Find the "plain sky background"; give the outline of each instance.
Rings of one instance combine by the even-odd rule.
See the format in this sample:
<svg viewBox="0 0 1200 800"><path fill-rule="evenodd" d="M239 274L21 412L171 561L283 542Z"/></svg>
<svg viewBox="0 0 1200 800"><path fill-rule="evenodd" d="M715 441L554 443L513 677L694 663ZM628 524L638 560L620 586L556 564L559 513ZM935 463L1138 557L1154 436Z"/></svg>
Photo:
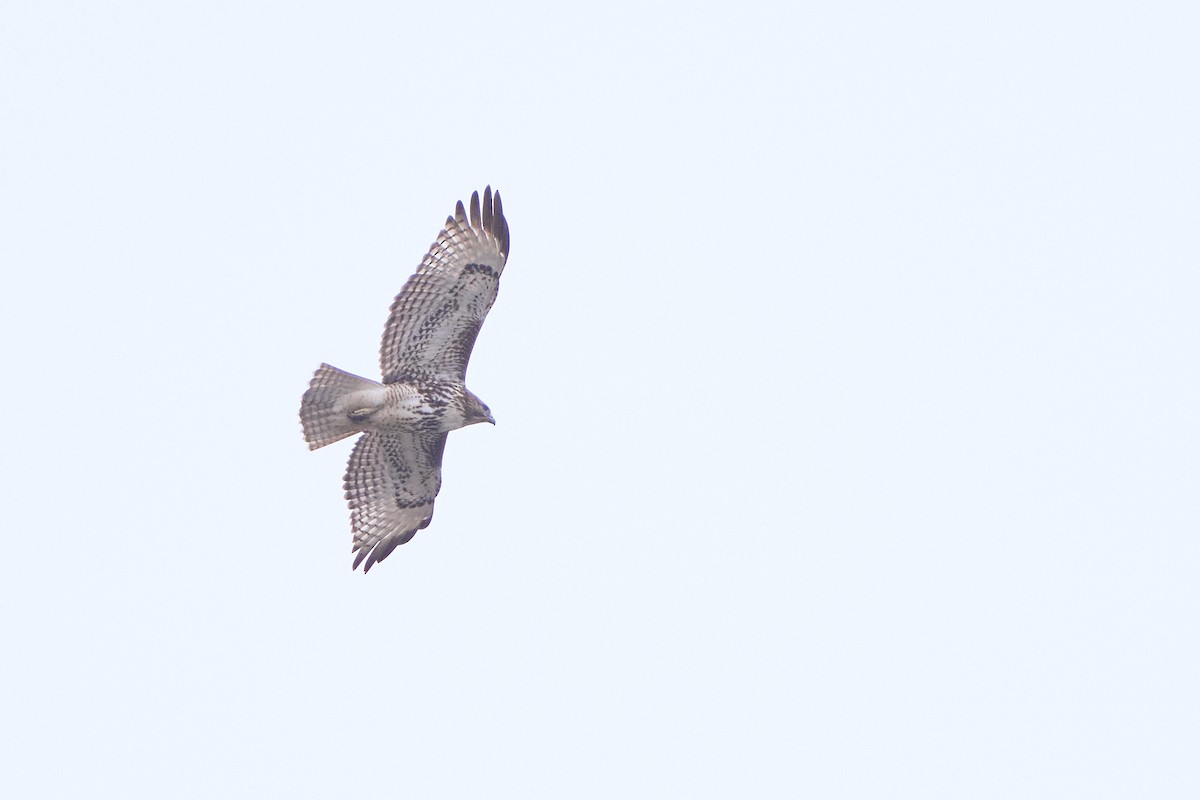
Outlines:
<svg viewBox="0 0 1200 800"><path fill-rule="evenodd" d="M1193 798L1200 795L1200 11L1190 2L820 3L19 3L0 5L0 336L3 340L0 577L0 796L15 798L665 798ZM373 376L386 309L458 200L489 183L503 192L513 251L467 378L499 420L451 435L434 523L366 576L353 572L341 480L350 442L308 453L296 418L300 395L320 361Z"/></svg>

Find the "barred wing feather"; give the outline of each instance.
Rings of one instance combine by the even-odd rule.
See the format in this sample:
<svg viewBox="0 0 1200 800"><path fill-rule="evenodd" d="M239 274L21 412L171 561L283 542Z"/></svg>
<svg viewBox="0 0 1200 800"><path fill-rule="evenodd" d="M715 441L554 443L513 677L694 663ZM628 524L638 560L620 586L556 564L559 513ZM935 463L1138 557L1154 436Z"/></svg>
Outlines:
<svg viewBox="0 0 1200 800"><path fill-rule="evenodd" d="M364 573L431 523L435 498L441 485L441 465L447 434L427 434L400 432L367 432L358 441L350 457L344 479L345 496L350 506L355 570L365 560Z"/></svg>
<svg viewBox="0 0 1200 800"><path fill-rule="evenodd" d="M414 274L410 277L392 303L382 340L380 358L384 384L408 380L448 380L462 383L477 334L497 295L499 279L509 252L509 234L499 194L486 189L481 203L478 191L471 196L469 217L461 201Z"/></svg>

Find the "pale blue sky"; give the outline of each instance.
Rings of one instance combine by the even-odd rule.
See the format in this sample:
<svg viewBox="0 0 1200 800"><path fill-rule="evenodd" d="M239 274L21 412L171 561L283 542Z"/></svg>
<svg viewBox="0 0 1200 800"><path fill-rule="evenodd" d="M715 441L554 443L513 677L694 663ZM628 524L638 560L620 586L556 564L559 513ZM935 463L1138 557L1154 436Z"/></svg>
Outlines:
<svg viewBox="0 0 1200 800"><path fill-rule="evenodd" d="M7 367L0 388L10 425L0 457L5 533L0 539L0 797L1024 798L1195 797L1200 789L1200 423L1200 105L1200 13L1189 3L500 4L10 3L0 7L0 322ZM513 254L467 377L499 421L451 435L434 523L367 576L353 572L341 478L349 443L307 452L296 416L300 394L320 361L372 376L387 307L457 201L489 183L504 194Z"/></svg>

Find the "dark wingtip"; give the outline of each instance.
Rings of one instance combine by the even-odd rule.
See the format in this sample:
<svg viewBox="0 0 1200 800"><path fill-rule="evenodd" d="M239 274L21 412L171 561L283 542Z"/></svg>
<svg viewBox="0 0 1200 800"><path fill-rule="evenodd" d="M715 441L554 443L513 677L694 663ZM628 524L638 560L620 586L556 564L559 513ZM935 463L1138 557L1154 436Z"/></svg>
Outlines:
<svg viewBox="0 0 1200 800"><path fill-rule="evenodd" d="M472 193L470 204L470 215L471 225L478 230L483 228L482 219L480 211L480 199L478 191Z"/></svg>
<svg viewBox="0 0 1200 800"><path fill-rule="evenodd" d="M379 542L374 545L362 547L358 550L352 569L356 569L363 563L363 575L367 574L371 569L373 565L382 559L378 556L379 548Z"/></svg>
<svg viewBox="0 0 1200 800"><path fill-rule="evenodd" d="M490 219L486 227L499 242L501 251L506 257L509 253L510 239L508 224L504 215L500 192L497 189L494 193L489 185L485 190L485 205L491 209ZM491 203L486 203L490 194Z"/></svg>
<svg viewBox="0 0 1200 800"><path fill-rule="evenodd" d="M494 191L489 184L485 189L481 198L478 190L472 193L469 203L469 213L461 200L457 203L455 215L447 218L446 229L450 230L456 225L468 225L477 231L490 233L499 243L501 252L507 257L510 245L510 236L507 221L504 216L502 203L499 191Z"/></svg>
<svg viewBox="0 0 1200 800"><path fill-rule="evenodd" d="M490 185L485 188L483 196L483 205L482 212L483 228L490 231L493 230L493 212L492 193Z"/></svg>

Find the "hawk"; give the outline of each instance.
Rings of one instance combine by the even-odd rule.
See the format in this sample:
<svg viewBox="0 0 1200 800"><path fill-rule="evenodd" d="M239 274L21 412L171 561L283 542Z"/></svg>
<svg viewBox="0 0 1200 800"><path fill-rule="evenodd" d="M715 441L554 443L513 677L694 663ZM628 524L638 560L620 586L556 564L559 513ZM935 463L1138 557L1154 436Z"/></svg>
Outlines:
<svg viewBox="0 0 1200 800"><path fill-rule="evenodd" d="M362 563L364 573L430 524L435 499L441 486L441 463L448 432L476 423L495 423L489 407L465 387L465 370L480 328L497 295L498 285L509 251L509 232L499 195L487 187L482 197L473 192L468 214L461 200L414 274L408 279L391 305L380 348L382 384L321 363L302 398L300 414L304 435L310 451L362 432L350 456L344 479L345 497L349 504L355 569Z"/></svg>

